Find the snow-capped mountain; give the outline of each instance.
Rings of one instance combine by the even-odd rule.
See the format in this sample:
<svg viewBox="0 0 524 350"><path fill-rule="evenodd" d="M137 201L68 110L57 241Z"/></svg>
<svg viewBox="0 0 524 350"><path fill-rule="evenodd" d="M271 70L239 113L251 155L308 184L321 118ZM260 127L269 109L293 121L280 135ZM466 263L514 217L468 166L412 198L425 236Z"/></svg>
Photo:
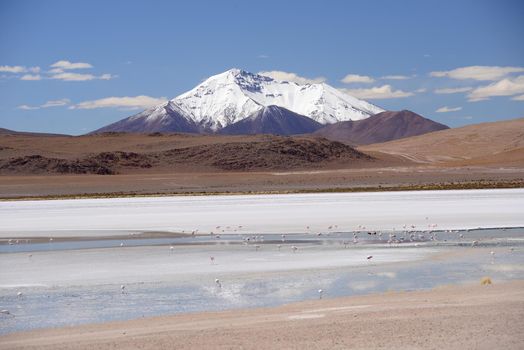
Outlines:
<svg viewBox="0 0 524 350"><path fill-rule="evenodd" d="M285 108L293 112L310 118L322 124L329 124L341 121L364 119L384 110L377 106L344 93L324 83L303 85L292 82L278 81L266 76L251 73L238 69L232 69L225 72L211 77L191 90L178 96L167 102L149 109L143 112L100 129L94 132L115 131L128 131L137 132L141 123L143 132L160 131L175 131L171 126L180 124L184 126L184 132L195 129L202 132L214 132L250 116L254 113L272 105ZM126 130L126 123L133 124L132 130ZM177 119L174 124L172 118Z"/></svg>

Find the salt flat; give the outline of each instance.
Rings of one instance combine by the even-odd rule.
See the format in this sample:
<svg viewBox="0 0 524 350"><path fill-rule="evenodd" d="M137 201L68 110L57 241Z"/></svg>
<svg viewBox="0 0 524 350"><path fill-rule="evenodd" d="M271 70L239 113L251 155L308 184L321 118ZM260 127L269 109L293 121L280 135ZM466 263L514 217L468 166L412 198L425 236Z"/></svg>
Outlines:
<svg viewBox="0 0 524 350"><path fill-rule="evenodd" d="M129 232L156 231L190 232L197 229L199 233L299 233L313 231L326 231L330 225L339 230L355 230L361 224L368 229L385 230L402 229L403 225L413 225L422 230L433 224L439 229L462 229L482 227L524 227L524 189L494 189L490 190L462 190L361 193L336 193L269 195L195 196L154 197L0 202L0 238L12 238L26 236L100 236L110 234L129 234Z"/></svg>

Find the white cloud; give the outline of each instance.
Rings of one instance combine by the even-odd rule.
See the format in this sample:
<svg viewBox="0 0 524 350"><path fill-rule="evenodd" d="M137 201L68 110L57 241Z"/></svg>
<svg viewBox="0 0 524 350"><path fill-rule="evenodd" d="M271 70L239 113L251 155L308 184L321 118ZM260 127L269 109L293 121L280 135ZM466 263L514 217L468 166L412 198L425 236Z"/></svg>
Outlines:
<svg viewBox="0 0 524 350"><path fill-rule="evenodd" d="M61 60L50 65L51 69L41 74L41 68L38 66L31 67L21 66L0 66L0 72L3 72L15 74L22 74L20 75L13 75L14 78L19 78L20 80L31 81L46 79L53 79L67 81L77 81L102 80L109 80L114 78L117 76L106 73L98 76L93 74L87 74L72 72L68 71L71 70L93 68L91 64L83 62L72 62L65 60Z"/></svg>
<svg viewBox="0 0 524 350"><path fill-rule="evenodd" d="M452 70L446 71L435 71L430 73L430 76L435 77L447 77L453 79L462 80L469 79L481 81L495 81L505 77L510 74L515 73L524 72L524 67L510 67L488 66L469 66L467 67L463 67Z"/></svg>
<svg viewBox="0 0 524 350"><path fill-rule="evenodd" d="M27 110L33 110L38 109L41 107L37 106L21 105L17 107L18 109Z"/></svg>
<svg viewBox="0 0 524 350"><path fill-rule="evenodd" d="M403 98L415 95L413 92L407 92L400 90L395 90L389 85L383 85L383 86L364 89L339 89L342 91L355 97L363 99L384 99Z"/></svg>
<svg viewBox="0 0 524 350"><path fill-rule="evenodd" d="M471 102L475 102L489 99L490 97L499 96L506 96L519 95L524 93L524 75L513 78L506 78L494 83L484 86L479 87L473 90L468 96L468 100Z"/></svg>
<svg viewBox="0 0 524 350"><path fill-rule="evenodd" d="M371 83L375 81L374 79L368 76L364 76L355 74L347 74L341 81L341 82L346 83Z"/></svg>
<svg viewBox="0 0 524 350"><path fill-rule="evenodd" d="M26 72L35 73L39 73L41 68L37 66L33 67L17 66L10 66L4 65L6 66L0 66L0 72L15 73L13 74L20 73L28 73Z"/></svg>
<svg viewBox="0 0 524 350"><path fill-rule="evenodd" d="M310 78L302 77L294 73L281 71L263 71L258 73L258 74L270 77L276 80L281 81L287 81L294 82L300 84L308 84L321 83L326 81L326 77L322 77Z"/></svg>
<svg viewBox="0 0 524 350"><path fill-rule="evenodd" d="M0 72L15 73L22 73L27 72L27 68L22 66L9 66L5 65L7 66L0 66Z"/></svg>
<svg viewBox="0 0 524 350"><path fill-rule="evenodd" d="M425 88L420 88L414 91L417 93L422 93L427 92L427 89Z"/></svg>
<svg viewBox="0 0 524 350"><path fill-rule="evenodd" d="M452 94L466 92L470 91L474 88L470 87L461 87L457 88L448 88L436 89L434 92L437 94Z"/></svg>
<svg viewBox="0 0 524 350"><path fill-rule="evenodd" d="M42 79L42 77L38 74L24 74L20 79L20 80L31 81L37 81Z"/></svg>
<svg viewBox="0 0 524 350"><path fill-rule="evenodd" d="M48 70L48 73L54 74L63 73L64 71L63 69L59 68L55 68Z"/></svg>
<svg viewBox="0 0 524 350"><path fill-rule="evenodd" d="M44 108L63 106L67 105L71 102L70 101L69 99L62 99L58 100L52 100L48 101L44 104L39 107Z"/></svg>
<svg viewBox="0 0 524 350"><path fill-rule="evenodd" d="M519 95L521 96L516 96L512 98L512 100L519 101L524 101L524 95Z"/></svg>
<svg viewBox="0 0 524 350"><path fill-rule="evenodd" d="M445 106L436 110L437 113L445 113L458 111L462 110L462 107L449 107Z"/></svg>
<svg viewBox="0 0 524 350"><path fill-rule="evenodd" d="M49 77L52 79L67 81L87 81L100 79L101 80L109 80L115 77L110 74L104 74L100 76L96 76L92 74L87 74L67 72L63 72L63 73L54 74Z"/></svg>
<svg viewBox="0 0 524 350"><path fill-rule="evenodd" d="M21 105L17 107L18 109L27 110L34 110L44 108L56 107L68 105L71 101L68 99L62 99L58 100L51 100L41 105L37 106Z"/></svg>
<svg viewBox="0 0 524 350"><path fill-rule="evenodd" d="M110 97L89 101L82 102L68 108L73 109L85 109L108 108L140 109L145 109L162 103L167 101L166 97L156 98L148 96L140 95L141 96L129 97Z"/></svg>
<svg viewBox="0 0 524 350"><path fill-rule="evenodd" d="M116 76L107 73L106 74L102 74L102 75L98 77L98 79L105 80L109 80L115 77Z"/></svg>
<svg viewBox="0 0 524 350"><path fill-rule="evenodd" d="M54 79L68 81L87 81L96 79L95 75L90 74L72 73L68 72L64 72L62 73L54 74L49 78Z"/></svg>
<svg viewBox="0 0 524 350"><path fill-rule="evenodd" d="M85 69L94 67L91 64L83 62L78 62L74 63L66 60L60 60L50 65L50 67L64 70L81 69Z"/></svg>
<svg viewBox="0 0 524 350"><path fill-rule="evenodd" d="M381 79L386 80L405 80L413 78L411 77L413 76L397 75L389 75L381 77Z"/></svg>

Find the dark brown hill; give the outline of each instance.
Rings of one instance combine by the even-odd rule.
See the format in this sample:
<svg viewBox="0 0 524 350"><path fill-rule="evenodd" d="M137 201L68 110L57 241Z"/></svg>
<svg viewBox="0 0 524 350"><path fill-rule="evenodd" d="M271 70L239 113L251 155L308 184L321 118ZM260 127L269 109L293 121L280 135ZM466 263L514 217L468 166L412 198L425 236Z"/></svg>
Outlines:
<svg viewBox="0 0 524 350"><path fill-rule="evenodd" d="M254 113L248 117L226 127L219 131L220 134L235 135L262 134L285 135L305 134L313 132L323 127L323 125L310 118L293 112L285 108L273 105L264 108Z"/></svg>
<svg viewBox="0 0 524 350"><path fill-rule="evenodd" d="M0 149L0 174L99 174L103 175L155 171L178 172L182 169L197 171L204 169L243 171L272 169L304 169L328 166L350 167L356 162L370 162L373 158L345 144L321 138L307 137L259 136L202 136L176 135L152 137L145 135L127 134L94 135L63 139L57 138L42 140L32 137L27 140L28 144L22 150L20 142L16 143L17 148L7 146ZM46 143L42 148L37 147L40 142ZM55 152L64 149L68 152ZM86 147L90 143L94 147ZM0 144L5 140L0 139ZM109 144L104 145L107 140Z"/></svg>
<svg viewBox="0 0 524 350"><path fill-rule="evenodd" d="M353 144L363 145L384 142L428 133L449 128L448 126L438 123L407 110L400 111L389 111L383 112L362 120L354 121L346 121L328 125L316 131L313 134L325 137L331 140Z"/></svg>

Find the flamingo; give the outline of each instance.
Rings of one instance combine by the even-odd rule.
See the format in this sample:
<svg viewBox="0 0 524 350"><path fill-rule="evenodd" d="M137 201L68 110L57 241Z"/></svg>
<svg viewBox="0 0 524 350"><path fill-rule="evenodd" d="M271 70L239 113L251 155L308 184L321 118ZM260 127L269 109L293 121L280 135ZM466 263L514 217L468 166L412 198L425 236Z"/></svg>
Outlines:
<svg viewBox="0 0 524 350"><path fill-rule="evenodd" d="M319 295L319 299L322 299L323 290L321 289L318 290Z"/></svg>

